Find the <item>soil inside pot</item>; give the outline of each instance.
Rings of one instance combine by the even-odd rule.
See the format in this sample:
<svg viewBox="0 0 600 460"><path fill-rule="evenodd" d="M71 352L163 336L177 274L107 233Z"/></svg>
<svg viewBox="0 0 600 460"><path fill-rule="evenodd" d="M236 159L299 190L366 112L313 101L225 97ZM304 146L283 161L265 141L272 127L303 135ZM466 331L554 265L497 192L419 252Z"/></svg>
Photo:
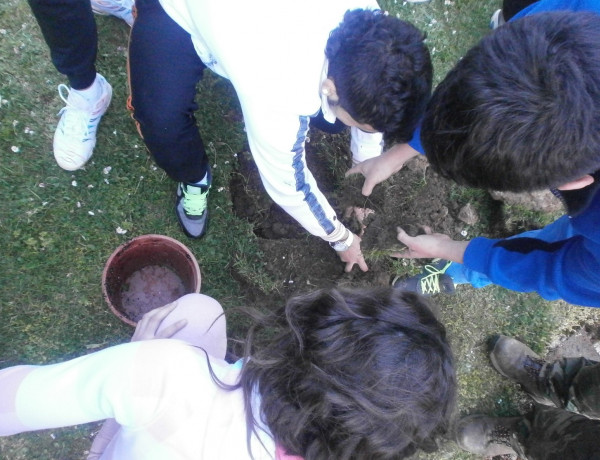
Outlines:
<svg viewBox="0 0 600 460"><path fill-rule="evenodd" d="M167 304L177 299L185 294L185 287L180 277L168 267L156 265L149 265L133 273L124 283L122 293L122 312L130 319L136 322L140 320L145 313L153 309Z"/></svg>

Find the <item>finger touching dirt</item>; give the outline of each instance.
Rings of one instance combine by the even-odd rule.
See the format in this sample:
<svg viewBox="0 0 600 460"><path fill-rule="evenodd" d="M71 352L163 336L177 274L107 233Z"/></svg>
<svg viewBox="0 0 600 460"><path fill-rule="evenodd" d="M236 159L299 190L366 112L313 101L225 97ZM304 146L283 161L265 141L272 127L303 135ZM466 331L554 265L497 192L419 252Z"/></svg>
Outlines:
<svg viewBox="0 0 600 460"><path fill-rule="evenodd" d="M406 243L412 239L401 227L397 227L396 229L397 233L397 237L398 241L399 241L407 246L410 246Z"/></svg>
<svg viewBox="0 0 600 460"><path fill-rule="evenodd" d="M355 165L349 169L345 172L345 177L347 177L351 175L356 174L362 173L362 172L360 168L360 162L359 164Z"/></svg>

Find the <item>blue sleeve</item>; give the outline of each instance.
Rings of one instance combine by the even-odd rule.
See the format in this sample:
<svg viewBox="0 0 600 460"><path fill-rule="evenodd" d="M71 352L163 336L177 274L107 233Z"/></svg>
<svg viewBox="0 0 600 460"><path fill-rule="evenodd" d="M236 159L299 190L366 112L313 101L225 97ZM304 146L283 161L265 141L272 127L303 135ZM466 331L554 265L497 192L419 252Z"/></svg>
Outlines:
<svg viewBox="0 0 600 460"><path fill-rule="evenodd" d="M479 237L472 240L467 247L464 257L465 266L488 276L494 283L512 290L523 292L535 291L548 300L562 299L573 304L585 306L600 307L600 245L579 235L560 241L550 243L534 238L516 236L511 238L497 240Z"/></svg>
<svg viewBox="0 0 600 460"><path fill-rule="evenodd" d="M422 119L418 124L413 134L412 138L408 143L410 147L417 151L422 155L426 154L425 153L423 147L421 143L421 127Z"/></svg>

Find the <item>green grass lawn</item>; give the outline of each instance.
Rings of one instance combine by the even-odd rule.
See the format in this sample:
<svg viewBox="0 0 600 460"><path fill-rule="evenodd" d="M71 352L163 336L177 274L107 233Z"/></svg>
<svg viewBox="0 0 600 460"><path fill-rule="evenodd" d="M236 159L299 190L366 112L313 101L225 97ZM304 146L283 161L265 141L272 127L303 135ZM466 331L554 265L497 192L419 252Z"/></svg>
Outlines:
<svg viewBox="0 0 600 460"><path fill-rule="evenodd" d="M203 102L198 118L213 167L214 180L211 196L211 231L200 241L187 240L180 231L173 212L174 184L150 159L126 110L126 52L129 27L112 17L97 17L99 38L98 69L113 86L113 103L101 123L93 159L82 171L66 172L57 167L52 154L52 138L62 103L55 88L67 80L54 69L36 23L25 0L4 0L0 5L0 290L0 368L23 363L39 364L59 361L129 340L132 331L109 312L102 298L100 279L104 263L115 248L132 237L149 233L161 233L181 240L195 253L202 270L202 291L220 300L226 309L245 304L243 288L229 275L233 263L257 269L261 255L250 225L232 215L228 183L234 155L244 146L243 126L227 115L238 106L230 83L208 74L199 88ZM460 410L505 413L517 410L519 396L514 387L498 380L485 360L482 337L495 332L518 335L542 352L554 337L585 320L597 320L595 310L573 307L560 302L544 302L534 295L519 295L494 287L477 294L467 287L449 300L441 299L442 317L447 324L456 354L460 383ZM430 3L413 5L394 0L379 0L382 8L425 29L434 61L436 83L472 44L489 31L487 21L500 2L488 0L434 0ZM97 424L82 427L50 430L0 439L0 459L83 459ZM426 458L472 458L447 442L441 453ZM244 325L230 322L234 335L240 335Z"/></svg>

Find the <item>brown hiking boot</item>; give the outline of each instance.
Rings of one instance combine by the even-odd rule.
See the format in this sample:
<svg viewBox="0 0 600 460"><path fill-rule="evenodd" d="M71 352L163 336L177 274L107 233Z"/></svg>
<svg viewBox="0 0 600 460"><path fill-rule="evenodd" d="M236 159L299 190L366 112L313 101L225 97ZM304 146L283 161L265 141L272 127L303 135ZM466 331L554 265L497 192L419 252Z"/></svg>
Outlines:
<svg viewBox="0 0 600 460"><path fill-rule="evenodd" d="M462 449L472 453L487 457L491 457L503 455L512 455L516 460L518 453L513 449L511 441L516 440L517 426L523 417L490 417L482 415L472 415L459 420L456 425L454 431L454 437L455 441Z"/></svg>
<svg viewBox="0 0 600 460"><path fill-rule="evenodd" d="M544 368L547 363L528 347L524 344L513 338L500 335L493 338L490 344L491 348L490 358L494 368L502 375L520 384L527 393L537 402L544 405L555 406L547 394L544 381L541 375Z"/></svg>

